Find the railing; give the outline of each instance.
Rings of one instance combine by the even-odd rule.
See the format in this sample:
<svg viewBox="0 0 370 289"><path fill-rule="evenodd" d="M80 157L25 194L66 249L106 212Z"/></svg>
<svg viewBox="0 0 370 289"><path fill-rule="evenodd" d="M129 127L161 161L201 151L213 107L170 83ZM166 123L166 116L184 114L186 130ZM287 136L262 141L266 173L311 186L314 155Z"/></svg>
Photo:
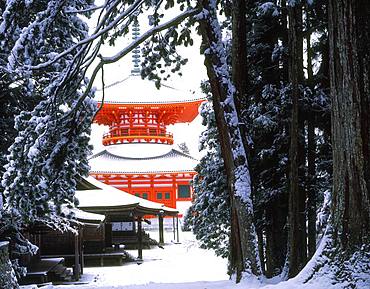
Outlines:
<svg viewBox="0 0 370 289"><path fill-rule="evenodd" d="M112 132L107 133L103 135L103 144L104 146L122 143L143 142L163 143L168 144L173 144L173 134L164 132L161 130L154 133L148 130L136 129L132 129L125 132L121 130L116 130Z"/></svg>

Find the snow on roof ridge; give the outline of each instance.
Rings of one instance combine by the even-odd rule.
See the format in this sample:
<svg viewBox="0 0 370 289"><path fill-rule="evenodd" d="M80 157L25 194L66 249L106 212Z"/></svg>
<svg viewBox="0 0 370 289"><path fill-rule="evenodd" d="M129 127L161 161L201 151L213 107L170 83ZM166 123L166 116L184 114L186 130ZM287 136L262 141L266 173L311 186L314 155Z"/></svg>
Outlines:
<svg viewBox="0 0 370 289"><path fill-rule="evenodd" d="M169 212L178 213L177 209L167 207L163 204L144 199L141 198L102 182L90 176L84 180L98 186L99 190L94 189L90 190L76 191L76 196L79 200L81 202L79 206L83 208L96 207L103 207L108 208L119 207L123 207L134 206L154 210L158 212L163 211ZM100 197L109 195L108 198L103 198L104 204L101 203L101 202L93 204L96 199L90 197L94 195L97 196L97 192ZM101 201L101 199L97 201Z"/></svg>
<svg viewBox="0 0 370 289"><path fill-rule="evenodd" d="M183 152L173 148L172 150L177 152L177 153L181 154L186 157L187 157L196 161L200 161L189 154L187 154Z"/></svg>
<svg viewBox="0 0 370 289"><path fill-rule="evenodd" d="M190 103L195 101L206 100L206 97L196 95L202 95L198 92L185 89L179 89L172 86L171 83L162 83L161 88L157 89L153 81L146 79L142 79L137 75L130 75L122 80L117 81L109 85L105 86L105 93L104 102L114 104L151 104L155 103L159 104L172 103ZM97 91L97 100L101 101L102 97L100 88Z"/></svg>
<svg viewBox="0 0 370 289"><path fill-rule="evenodd" d="M96 158L102 155L106 152L108 152L107 149L104 149L102 150L97 153L93 155L89 158L87 159L90 160Z"/></svg>
<svg viewBox="0 0 370 289"><path fill-rule="evenodd" d="M143 158L132 158L124 156L118 156L106 150L103 151L93 156L89 161L90 167L91 167L90 172L96 174L102 173L113 174L135 174L168 173L193 172L198 160L187 154L172 148L169 152L162 155Z"/></svg>
<svg viewBox="0 0 370 289"><path fill-rule="evenodd" d="M107 150L102 151L101 153L104 152L110 157L121 159L138 160L151 160L161 158L167 158L177 153L189 158L197 161L198 160L189 155L172 148L170 151L162 155L149 157L140 158L138 157L128 157L116 155L112 153ZM103 154L98 153L100 154L99 156ZM92 159L94 157L93 155Z"/></svg>
<svg viewBox="0 0 370 289"><path fill-rule="evenodd" d="M124 101L106 100L103 102L106 104L165 104L184 103L188 103L198 101L203 101L207 99L204 97L198 97L196 98L189 99L169 100L155 100L151 101L147 100L145 101L141 101L140 102L139 97L137 101ZM100 103L103 101L98 101L96 102Z"/></svg>
<svg viewBox="0 0 370 289"><path fill-rule="evenodd" d="M155 171L147 171L144 173L140 171L124 172L126 171L112 171L104 170L98 171L90 170L90 173L99 174L159 174L159 173L163 174L182 173L194 172L194 170L171 170L161 171L163 170Z"/></svg>

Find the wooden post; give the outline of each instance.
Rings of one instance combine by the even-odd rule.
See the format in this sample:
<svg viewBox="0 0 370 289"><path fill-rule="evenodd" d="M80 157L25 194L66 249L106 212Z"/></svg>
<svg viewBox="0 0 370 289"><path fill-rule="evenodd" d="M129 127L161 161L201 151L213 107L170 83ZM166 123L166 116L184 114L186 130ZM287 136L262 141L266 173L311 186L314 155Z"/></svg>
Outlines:
<svg viewBox="0 0 370 289"><path fill-rule="evenodd" d="M177 238L176 242L177 241L178 244L179 242L179 219L177 214L176 217L176 226Z"/></svg>
<svg viewBox="0 0 370 289"><path fill-rule="evenodd" d="M80 230L80 238L79 249L80 265L80 274L83 275L84 263L83 248L84 250L83 245L83 226Z"/></svg>
<svg viewBox="0 0 370 289"><path fill-rule="evenodd" d="M162 245L164 244L164 234L163 217L163 213L161 213L158 215L159 221L159 244Z"/></svg>
<svg viewBox="0 0 370 289"><path fill-rule="evenodd" d="M175 223L175 217L173 217L173 238L174 242L176 238Z"/></svg>
<svg viewBox="0 0 370 289"><path fill-rule="evenodd" d="M74 240L74 247L75 245L74 252L75 256L74 269L73 267L74 278L76 281L79 280L80 274L79 256L79 234L76 234Z"/></svg>
<svg viewBox="0 0 370 289"><path fill-rule="evenodd" d="M142 217L140 216L137 217L138 227L138 259L141 260L143 259L142 256L143 245L142 240Z"/></svg>

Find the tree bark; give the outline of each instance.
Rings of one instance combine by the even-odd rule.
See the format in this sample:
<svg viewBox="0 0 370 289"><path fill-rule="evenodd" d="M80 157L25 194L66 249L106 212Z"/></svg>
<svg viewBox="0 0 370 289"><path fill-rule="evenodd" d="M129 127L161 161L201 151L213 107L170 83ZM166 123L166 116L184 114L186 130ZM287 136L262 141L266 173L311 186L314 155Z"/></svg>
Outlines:
<svg viewBox="0 0 370 289"><path fill-rule="evenodd" d="M277 275L281 273L284 266L285 261L286 257L287 237L286 227L288 206L287 203L287 194L281 194L275 199L270 202L266 207L266 273L266 277L270 278Z"/></svg>
<svg viewBox="0 0 370 289"><path fill-rule="evenodd" d="M315 152L316 148L314 126L314 118L310 115L307 121L308 133L307 139L308 145L308 155L307 159L308 165L308 172L307 201L307 221L308 253L308 257L311 258L314 254L316 250L316 201L315 180L315 176L316 172L315 167Z"/></svg>
<svg viewBox="0 0 370 289"><path fill-rule="evenodd" d="M307 119L307 163L308 167L307 178L307 225L308 253L309 260L314 254L316 250L316 201L315 178L316 172L315 168L316 154L315 127L315 114L311 106L308 112ZM307 82L309 87L313 92L314 88L313 69L312 57L311 36L311 32L309 32L306 39L307 43L307 75L308 77ZM306 29L309 31L311 26L310 23L310 12L308 7L307 12Z"/></svg>
<svg viewBox="0 0 370 289"><path fill-rule="evenodd" d="M246 16L247 12L247 0L234 0L232 3L232 74L232 80L236 90L234 99L236 109L239 119L242 119L242 114L243 106L247 105L248 79L247 49L247 20ZM246 128L244 123L239 123L239 127L241 134L243 145L246 152L248 151L248 146Z"/></svg>
<svg viewBox="0 0 370 289"><path fill-rule="evenodd" d="M216 5L215 1L201 0L199 4L202 9L201 14L196 18L199 20L203 51L205 56L205 64L211 88L213 106L216 118L216 124L218 129L221 149L225 167L231 206L231 260L230 268L232 272L236 273L237 281L240 281L243 271L256 275L260 275L261 271L255 229L253 221L253 206L251 198L251 188L248 164L245 150L242 141L241 133L239 127L239 121L235 105L235 90L230 77L226 61L226 52L222 40L221 31L217 17Z"/></svg>
<svg viewBox="0 0 370 289"><path fill-rule="evenodd" d="M281 37L283 48L288 47L289 43L287 29L288 31L288 23L287 18L288 20L287 9L287 5L286 0L281 0L281 7L282 11L281 22ZM281 81L286 81L289 77L289 63L288 58L284 56L282 66Z"/></svg>
<svg viewBox="0 0 370 289"><path fill-rule="evenodd" d="M368 0L329 0L329 34L330 56L330 74L332 105L333 170L333 192L332 209L335 244L348 253L358 248L363 244L369 244L370 228L370 162L370 82L369 78L370 62L370 4Z"/></svg>
<svg viewBox="0 0 370 289"><path fill-rule="evenodd" d="M288 10L289 24L289 78L292 88L292 110L291 131L290 154L290 182L289 205L289 233L288 256L289 268L288 275L290 278L296 276L306 263L306 233L305 210L305 196L301 186L299 178L300 172L300 165L302 165L302 155L304 152L304 147L302 150L302 141L300 141L299 116L299 98L300 94L299 85L302 81L303 77L303 54L302 29L302 7L299 3L294 6L289 6Z"/></svg>
<svg viewBox="0 0 370 289"><path fill-rule="evenodd" d="M258 242L258 249L261 265L261 271L264 275L266 273L265 270L265 265L266 267L265 260L264 245L263 228L260 226L261 227L257 227L256 230Z"/></svg>

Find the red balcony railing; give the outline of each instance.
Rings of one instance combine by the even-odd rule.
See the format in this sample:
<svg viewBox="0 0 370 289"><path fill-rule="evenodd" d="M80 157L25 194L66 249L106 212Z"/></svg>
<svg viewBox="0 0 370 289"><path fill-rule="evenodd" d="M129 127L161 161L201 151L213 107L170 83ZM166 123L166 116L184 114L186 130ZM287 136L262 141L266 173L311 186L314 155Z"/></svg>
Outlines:
<svg viewBox="0 0 370 289"><path fill-rule="evenodd" d="M110 145L122 143L143 142L163 143L168 144L173 144L173 133L168 133L162 129L155 129L137 128L127 129L115 128L108 133L104 134L102 141L103 145Z"/></svg>

